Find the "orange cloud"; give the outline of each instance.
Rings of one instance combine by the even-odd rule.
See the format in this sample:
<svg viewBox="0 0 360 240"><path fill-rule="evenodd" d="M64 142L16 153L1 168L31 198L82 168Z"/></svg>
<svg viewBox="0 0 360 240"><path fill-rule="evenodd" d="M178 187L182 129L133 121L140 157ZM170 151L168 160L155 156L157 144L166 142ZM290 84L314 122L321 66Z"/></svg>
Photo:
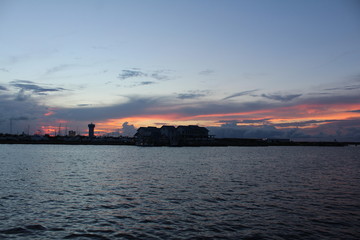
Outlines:
<svg viewBox="0 0 360 240"><path fill-rule="evenodd" d="M213 126L219 126L222 124L221 120L229 120L240 121L239 125L263 125L264 123L278 125L278 128L282 128L293 127L297 125L301 128L313 128L331 122L325 120L342 120L359 117L359 112L352 112L360 109L360 104L303 104L299 105L249 111L225 113L203 114L195 114L191 116L183 114L176 113L176 110L166 114L147 114L139 115L123 118L113 119L109 119L99 122L95 122L96 126L95 131L100 134L117 131L122 128L122 123L127 122L135 127L148 126L158 126L167 124L172 125L190 125ZM69 122L61 119L56 121L56 124L66 126ZM52 126L43 131L51 132L58 131L53 129L58 129L60 126ZM84 125L82 130L87 132L87 125ZM244 120L253 120L251 121L240 123ZM52 114L50 110L47 114ZM309 122L305 124L300 124L302 123Z"/></svg>
<svg viewBox="0 0 360 240"><path fill-rule="evenodd" d="M50 111L46 113L45 112L44 116L50 116L54 114L56 112Z"/></svg>

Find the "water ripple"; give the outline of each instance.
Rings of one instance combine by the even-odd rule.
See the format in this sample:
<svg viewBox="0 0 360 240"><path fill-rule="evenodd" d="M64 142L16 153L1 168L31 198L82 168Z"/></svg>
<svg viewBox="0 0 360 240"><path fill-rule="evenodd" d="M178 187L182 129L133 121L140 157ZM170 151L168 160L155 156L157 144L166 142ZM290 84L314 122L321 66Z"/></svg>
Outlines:
<svg viewBox="0 0 360 240"><path fill-rule="evenodd" d="M359 148L308 148L304 147L232 148L148 148L113 146L40 146L3 145L0 154L0 190L0 239L187 239L335 239L360 239L360 207L358 203L360 182L358 157L360 153Z"/></svg>

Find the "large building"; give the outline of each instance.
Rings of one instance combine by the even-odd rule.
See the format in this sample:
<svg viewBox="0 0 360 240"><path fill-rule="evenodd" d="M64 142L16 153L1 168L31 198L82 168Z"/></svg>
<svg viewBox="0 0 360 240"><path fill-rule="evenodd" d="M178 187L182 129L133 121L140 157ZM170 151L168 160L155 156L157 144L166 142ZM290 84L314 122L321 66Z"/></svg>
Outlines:
<svg viewBox="0 0 360 240"><path fill-rule="evenodd" d="M176 128L173 126L162 126L161 128L151 127L142 127L138 129L135 135L137 145L154 146L174 146L199 145L209 140L208 129L194 125L188 126L179 126Z"/></svg>
<svg viewBox="0 0 360 240"><path fill-rule="evenodd" d="M88 123L89 132L90 133L88 133L90 138L94 137L94 132L95 124L91 123L89 125Z"/></svg>

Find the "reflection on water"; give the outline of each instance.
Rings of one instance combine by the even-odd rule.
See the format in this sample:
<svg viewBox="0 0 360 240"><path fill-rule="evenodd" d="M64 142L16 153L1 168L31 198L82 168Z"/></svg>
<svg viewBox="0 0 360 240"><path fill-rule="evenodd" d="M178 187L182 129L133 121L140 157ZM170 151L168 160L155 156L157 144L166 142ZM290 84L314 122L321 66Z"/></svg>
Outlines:
<svg viewBox="0 0 360 240"><path fill-rule="evenodd" d="M35 239L207 239L358 239L360 235L360 208L359 204L360 168L360 148L356 147L246 147L146 148L125 146L0 145L0 238Z"/></svg>

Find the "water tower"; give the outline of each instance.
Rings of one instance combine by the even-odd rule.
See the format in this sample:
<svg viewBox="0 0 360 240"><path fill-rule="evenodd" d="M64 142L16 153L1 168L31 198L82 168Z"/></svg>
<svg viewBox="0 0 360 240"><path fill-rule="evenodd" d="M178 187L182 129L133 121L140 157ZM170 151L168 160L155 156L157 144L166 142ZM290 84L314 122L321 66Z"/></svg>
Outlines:
<svg viewBox="0 0 360 240"><path fill-rule="evenodd" d="M89 125L88 123L89 132L89 136L90 138L94 137L94 132L95 124L91 123Z"/></svg>

